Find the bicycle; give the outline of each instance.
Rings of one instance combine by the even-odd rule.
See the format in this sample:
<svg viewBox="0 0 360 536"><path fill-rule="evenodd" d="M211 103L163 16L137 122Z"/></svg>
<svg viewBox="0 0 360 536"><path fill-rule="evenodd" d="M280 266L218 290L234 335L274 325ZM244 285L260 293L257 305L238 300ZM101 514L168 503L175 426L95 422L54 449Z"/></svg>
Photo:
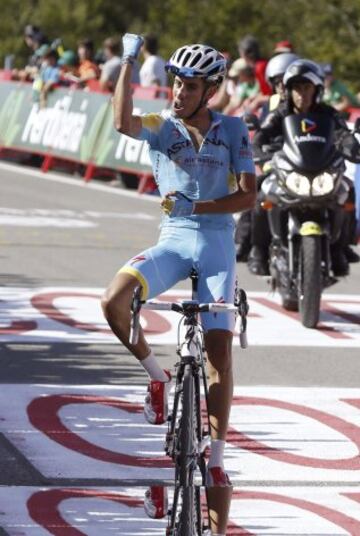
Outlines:
<svg viewBox="0 0 360 536"><path fill-rule="evenodd" d="M130 343L137 344L139 328L141 308L155 310L174 311L182 315L178 327L177 347L176 351L180 360L175 364L176 374L175 392L173 406L168 418L168 429L165 442L165 452L175 463L175 485L173 503L169 516L167 536L195 536L204 534L205 526L202 519L200 486L195 484L197 469L201 476L201 485L205 487L206 477L205 451L210 441L210 424L208 412L208 388L205 367L206 360L203 333L197 315L203 312L222 313L236 312L240 317L240 344L242 348L247 348L247 338L246 334L248 306L246 292L242 289L238 289L234 303L198 303L197 296L198 275L194 269L189 275L192 282L192 299L177 302L141 301L141 285L135 289L131 308L132 312L130 335ZM203 388L205 404L205 412L201 407L201 384Z"/></svg>

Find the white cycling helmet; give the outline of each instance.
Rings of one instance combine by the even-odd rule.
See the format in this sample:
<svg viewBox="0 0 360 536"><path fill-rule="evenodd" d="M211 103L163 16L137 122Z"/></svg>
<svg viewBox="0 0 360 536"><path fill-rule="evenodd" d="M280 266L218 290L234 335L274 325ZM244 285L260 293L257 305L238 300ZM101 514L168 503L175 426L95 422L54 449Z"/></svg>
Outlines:
<svg viewBox="0 0 360 536"><path fill-rule="evenodd" d="M268 61L265 72L265 76L266 80L269 84L273 85L273 79L277 77L284 76L285 73L290 64L299 59L299 55L292 53L281 53L273 57Z"/></svg>
<svg viewBox="0 0 360 536"><path fill-rule="evenodd" d="M215 49L209 46L200 44L192 44L181 47L175 51L168 62L165 67L166 71L178 76L186 78L201 77L207 81L219 84L224 79L226 72L226 60L224 56Z"/></svg>

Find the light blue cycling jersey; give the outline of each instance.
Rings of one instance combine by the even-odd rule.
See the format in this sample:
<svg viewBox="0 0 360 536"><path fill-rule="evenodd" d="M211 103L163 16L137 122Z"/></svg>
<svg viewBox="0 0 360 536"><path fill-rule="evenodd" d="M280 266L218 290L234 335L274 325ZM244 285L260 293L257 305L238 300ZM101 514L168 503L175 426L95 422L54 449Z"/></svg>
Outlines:
<svg viewBox="0 0 360 536"><path fill-rule="evenodd" d="M139 138L148 141L154 174L162 198L170 191L179 191L194 200L210 200L226 196L237 188L235 173L247 172L254 173L254 167L247 128L241 119L213 113L211 126L203 141L199 151L196 151L188 131L180 120L168 110L158 114L149 114L141 117L143 126ZM135 277L141 285L143 299L150 299L170 288L179 281L187 278L194 268L198 273L198 298L200 302L234 302L236 268L233 232L233 219L231 214L207 214L184 217L164 217L161 233L158 243L130 259L119 271ZM217 314L204 312L201 317L204 330L218 329L233 330L236 316L232 313Z"/></svg>
<svg viewBox="0 0 360 536"><path fill-rule="evenodd" d="M175 116L171 110L165 110L160 113L148 114L141 117L143 127L138 137L148 143L155 181L163 198L169 191L179 191L195 201L200 200L211 200L223 197L235 191L237 187L235 173L246 172L255 173L250 142L246 125L240 118L230 117L213 112L211 125L198 152L195 147L188 131L180 119ZM172 217L164 216L163 225L168 225L180 227L220 229L234 225L232 214L204 214L185 217Z"/></svg>

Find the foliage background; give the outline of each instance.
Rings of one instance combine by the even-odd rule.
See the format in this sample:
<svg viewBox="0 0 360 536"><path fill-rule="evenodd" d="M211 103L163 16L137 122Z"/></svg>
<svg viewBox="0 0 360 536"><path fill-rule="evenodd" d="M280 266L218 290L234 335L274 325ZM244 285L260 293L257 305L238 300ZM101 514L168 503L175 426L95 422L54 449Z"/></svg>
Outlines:
<svg viewBox="0 0 360 536"><path fill-rule="evenodd" d="M93 38L97 47L101 48L103 39L111 35L121 35L127 31L141 33L156 32L160 39L160 53L167 58L175 48L187 42L206 42L222 50L229 51L233 58L237 58L237 41L245 35L251 33L259 39L263 56L269 57L276 42L285 39L291 40L300 55L317 61L333 63L338 77L349 83L353 89L360 91L360 0L354 0L220 0L46 0L8 0L2 2L0 22L0 67L7 54L14 54L16 66L22 66L29 54L22 37L24 26L29 23L39 25L51 39L62 37L66 48L76 48L77 41L85 36Z"/></svg>

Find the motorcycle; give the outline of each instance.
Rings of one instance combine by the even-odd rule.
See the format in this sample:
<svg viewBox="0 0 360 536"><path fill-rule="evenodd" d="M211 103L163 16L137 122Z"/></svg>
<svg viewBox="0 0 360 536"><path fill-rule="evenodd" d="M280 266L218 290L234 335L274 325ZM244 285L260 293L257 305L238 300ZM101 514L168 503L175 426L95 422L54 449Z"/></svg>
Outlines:
<svg viewBox="0 0 360 536"><path fill-rule="evenodd" d="M321 114L311 113L290 115L284 119L284 133L282 149L274 154L271 160L271 171L264 179L261 186L263 201L262 205L267 211L271 237L269 256L269 265L272 287L280 292L283 307L287 310L299 311L302 324L309 328L315 328L319 319L322 290L334 284L338 279L332 274L330 247L340 236L345 216L343 207L348 197L349 187L344 178L345 165L343 157L336 150L334 144L334 129L331 119Z"/></svg>

